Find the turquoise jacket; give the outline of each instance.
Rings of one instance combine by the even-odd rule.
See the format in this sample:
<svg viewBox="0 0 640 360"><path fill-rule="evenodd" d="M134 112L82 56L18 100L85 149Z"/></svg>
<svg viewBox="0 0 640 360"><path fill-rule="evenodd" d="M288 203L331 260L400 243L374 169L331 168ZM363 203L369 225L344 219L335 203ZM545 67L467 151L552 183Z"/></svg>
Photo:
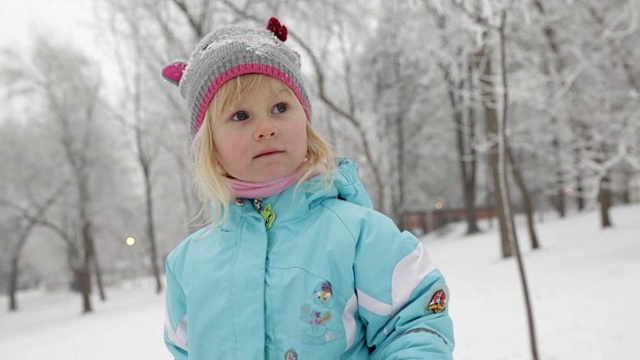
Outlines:
<svg viewBox="0 0 640 360"><path fill-rule="evenodd" d="M174 358L195 360L224 359L254 360L259 359L451 359L454 343L452 325L448 312L449 293L443 277L429 258L421 242L409 233L400 231L389 218L373 210L371 201L357 176L355 162L342 158L331 187L320 187L316 178L262 200L236 199L231 206L228 221L213 230L201 229L188 237L168 256L166 266L166 302L165 341Z"/></svg>

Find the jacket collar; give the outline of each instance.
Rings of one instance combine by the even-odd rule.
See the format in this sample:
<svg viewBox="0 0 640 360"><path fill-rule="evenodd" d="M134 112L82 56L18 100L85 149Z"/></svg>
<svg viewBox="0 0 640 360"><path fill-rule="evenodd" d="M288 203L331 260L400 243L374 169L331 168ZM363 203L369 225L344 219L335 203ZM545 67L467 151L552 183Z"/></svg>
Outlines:
<svg viewBox="0 0 640 360"><path fill-rule="evenodd" d="M254 199L235 198L230 206L230 213L228 219L220 228L228 231L237 228L247 217L259 219L262 217L256 208L261 206L263 210L269 206L276 216L274 224L282 224L296 220L306 215L313 208L326 199L331 198L339 198L369 208L373 208L372 202L357 174L357 165L353 160L346 158L337 158L338 166L332 172L331 177L332 181L328 184L323 183L321 175L316 176L300 184L295 183L282 192L262 199L257 206Z"/></svg>

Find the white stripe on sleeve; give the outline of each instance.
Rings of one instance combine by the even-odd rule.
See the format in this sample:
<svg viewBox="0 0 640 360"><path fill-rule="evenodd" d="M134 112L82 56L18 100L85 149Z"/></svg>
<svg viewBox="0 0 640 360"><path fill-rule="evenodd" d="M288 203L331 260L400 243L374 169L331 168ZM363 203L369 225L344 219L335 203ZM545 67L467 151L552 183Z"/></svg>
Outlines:
<svg viewBox="0 0 640 360"><path fill-rule="evenodd" d="M392 282L391 286L392 292L392 305L388 304L377 299L372 296L365 293L361 290L357 288L358 304L368 310L378 315L387 316L393 314L407 303L412 293L425 276L436 269L436 267L428 256L420 241L413 251L398 262L395 267L392 276Z"/></svg>
<svg viewBox="0 0 640 360"><path fill-rule="evenodd" d="M178 347L184 349L182 350L188 351L187 340L187 314L182 318L178 324L177 328L174 331L171 321L168 310L165 315L165 322L164 326L167 333L168 338Z"/></svg>
<svg viewBox="0 0 640 360"><path fill-rule="evenodd" d="M354 317L357 309L357 303L358 303L356 295L354 293L349 299L346 304L342 315L342 319L345 330L346 336L346 344L345 351L349 349L352 346L355 339L356 331L356 322Z"/></svg>

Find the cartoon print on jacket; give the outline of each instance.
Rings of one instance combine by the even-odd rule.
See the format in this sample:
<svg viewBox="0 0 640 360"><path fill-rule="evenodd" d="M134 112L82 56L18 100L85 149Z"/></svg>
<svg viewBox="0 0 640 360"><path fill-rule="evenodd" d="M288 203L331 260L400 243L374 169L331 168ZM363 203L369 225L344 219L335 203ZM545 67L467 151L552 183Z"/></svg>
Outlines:
<svg viewBox="0 0 640 360"><path fill-rule="evenodd" d="M313 299L313 305L305 304L301 306L299 319L308 326L297 330L297 334L300 341L307 344L314 344L319 345L330 342L342 337L331 325L334 323L332 313L330 310L334 304L333 297L334 297L332 285L329 281L323 281L315 287L312 293Z"/></svg>

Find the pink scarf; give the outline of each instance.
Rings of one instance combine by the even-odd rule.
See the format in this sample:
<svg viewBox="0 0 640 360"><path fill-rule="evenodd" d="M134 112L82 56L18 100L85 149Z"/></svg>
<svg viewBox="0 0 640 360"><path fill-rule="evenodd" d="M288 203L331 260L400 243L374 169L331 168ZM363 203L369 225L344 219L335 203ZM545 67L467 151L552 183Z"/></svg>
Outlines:
<svg viewBox="0 0 640 360"><path fill-rule="evenodd" d="M237 179L225 178L232 191L232 196L243 198L250 198L250 199L267 197L281 192L299 179L298 174L294 172L293 174L271 182L263 183L251 182Z"/></svg>

